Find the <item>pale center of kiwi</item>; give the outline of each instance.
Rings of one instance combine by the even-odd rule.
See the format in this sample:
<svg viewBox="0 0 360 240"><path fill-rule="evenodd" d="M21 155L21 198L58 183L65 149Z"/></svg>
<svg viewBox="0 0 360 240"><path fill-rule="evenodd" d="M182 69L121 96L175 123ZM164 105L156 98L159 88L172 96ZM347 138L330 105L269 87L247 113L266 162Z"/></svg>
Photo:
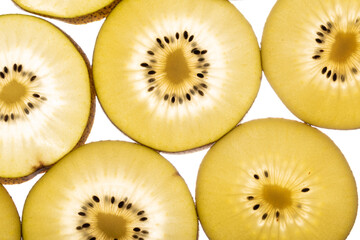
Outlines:
<svg viewBox="0 0 360 240"><path fill-rule="evenodd" d="M339 32L336 35L331 47L329 59L335 62L340 63L346 63L350 56L354 54L358 47L357 39L357 35L355 33Z"/></svg>
<svg viewBox="0 0 360 240"><path fill-rule="evenodd" d="M270 184L272 185L267 184L263 186L262 191L262 196L265 201L266 201L275 208L278 209L283 209L287 207L292 205L292 199L291 192L289 189L276 185Z"/></svg>
<svg viewBox="0 0 360 240"><path fill-rule="evenodd" d="M4 86L3 87L0 93L0 100L7 104L13 104L22 101L23 97L25 97L25 96L27 92L27 88L22 84L15 80L12 80Z"/></svg>
<svg viewBox="0 0 360 240"><path fill-rule="evenodd" d="M171 83L176 84L180 84L186 79L190 77L191 72L188 65L188 61L187 61L183 51L180 47L174 51L168 54L166 58L166 64L164 70L166 76Z"/></svg>
<svg viewBox="0 0 360 240"><path fill-rule="evenodd" d="M126 235L127 225L127 221L124 217L108 213L99 212L96 216L96 222L97 226L99 229L101 231L110 238L121 238L125 236Z"/></svg>

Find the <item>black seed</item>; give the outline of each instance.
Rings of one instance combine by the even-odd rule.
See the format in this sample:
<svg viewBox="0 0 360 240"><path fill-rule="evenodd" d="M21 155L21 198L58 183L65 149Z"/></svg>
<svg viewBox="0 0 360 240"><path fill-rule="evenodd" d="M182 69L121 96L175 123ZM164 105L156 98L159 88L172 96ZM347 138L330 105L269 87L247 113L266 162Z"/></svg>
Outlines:
<svg viewBox="0 0 360 240"><path fill-rule="evenodd" d="M201 83L200 86L204 88L205 88L209 87L204 83Z"/></svg>
<svg viewBox="0 0 360 240"><path fill-rule="evenodd" d="M152 86L148 89L148 92L150 92L154 90L155 88L156 87Z"/></svg>
<svg viewBox="0 0 360 240"><path fill-rule="evenodd" d="M201 62L205 60L205 58L199 58L198 61Z"/></svg>
<svg viewBox="0 0 360 240"><path fill-rule="evenodd" d="M319 43L320 44L324 42L320 39L318 38L316 39L315 39L317 43Z"/></svg>
<svg viewBox="0 0 360 240"><path fill-rule="evenodd" d="M180 36L178 32L175 34L176 39L179 39Z"/></svg>
<svg viewBox="0 0 360 240"><path fill-rule="evenodd" d="M330 28L332 28L332 24L329 22L327 22L327 26Z"/></svg>
<svg viewBox="0 0 360 240"><path fill-rule="evenodd" d="M144 239L140 237L139 240L144 240Z"/></svg>
<svg viewBox="0 0 360 240"><path fill-rule="evenodd" d="M202 50L201 53L202 55L207 53L207 50Z"/></svg>
<svg viewBox="0 0 360 240"><path fill-rule="evenodd" d="M195 50L199 50L197 48L193 48L191 51L191 53L194 53Z"/></svg>
<svg viewBox="0 0 360 240"><path fill-rule="evenodd" d="M154 52L149 50L149 51L146 52L150 55L155 55Z"/></svg>
<svg viewBox="0 0 360 240"><path fill-rule="evenodd" d="M256 174L254 174L254 178L258 180L259 178L260 177Z"/></svg>
<svg viewBox="0 0 360 240"><path fill-rule="evenodd" d="M157 38L156 40L158 43L160 47L164 48L164 44L163 46L161 39Z"/></svg>
<svg viewBox="0 0 360 240"><path fill-rule="evenodd" d="M332 70L329 70L326 77L329 78L330 77L332 72L330 71Z"/></svg>
<svg viewBox="0 0 360 240"><path fill-rule="evenodd" d="M141 63L140 66L144 67L148 67L150 66L146 63Z"/></svg>
<svg viewBox="0 0 360 240"><path fill-rule="evenodd" d="M168 101L169 96L167 93L164 97L165 102L167 99Z"/></svg>
<svg viewBox="0 0 360 240"><path fill-rule="evenodd" d="M25 107L24 112L27 114L29 114L29 110L26 108Z"/></svg>
<svg viewBox="0 0 360 240"><path fill-rule="evenodd" d="M32 76L30 79L30 81L34 81L35 80L37 76Z"/></svg>
<svg viewBox="0 0 360 240"><path fill-rule="evenodd" d="M321 56L319 55L314 55L312 58L316 60L321 58Z"/></svg>
<svg viewBox="0 0 360 240"><path fill-rule="evenodd" d="M157 72L153 70L152 70L148 72L149 75L153 75Z"/></svg>
<svg viewBox="0 0 360 240"><path fill-rule="evenodd" d="M34 108L34 105L30 102L27 103L27 104L30 108Z"/></svg>
<svg viewBox="0 0 360 240"><path fill-rule="evenodd" d="M335 72L333 75L333 81L336 81L337 79L337 74Z"/></svg>
<svg viewBox="0 0 360 240"><path fill-rule="evenodd" d="M92 209L94 206L92 203L88 203L88 207L89 205Z"/></svg>
<svg viewBox="0 0 360 240"><path fill-rule="evenodd" d="M199 55L201 52L197 49L195 50L194 51L193 53L196 55Z"/></svg>
<svg viewBox="0 0 360 240"><path fill-rule="evenodd" d="M279 218L280 214L280 212L278 211L276 211L276 218Z"/></svg>
<svg viewBox="0 0 360 240"><path fill-rule="evenodd" d="M96 237L92 237L88 240L96 240Z"/></svg>
<svg viewBox="0 0 360 240"><path fill-rule="evenodd" d="M190 42L194 39L194 35L191 35L188 40Z"/></svg>
<svg viewBox="0 0 360 240"><path fill-rule="evenodd" d="M268 171L264 171L264 174L266 178L269 176Z"/></svg>
<svg viewBox="0 0 360 240"><path fill-rule="evenodd" d="M138 239L138 236L136 235L131 236L135 239Z"/></svg>
<svg viewBox="0 0 360 240"><path fill-rule="evenodd" d="M262 215L262 220L265 220L267 218L268 214L266 213Z"/></svg>
<svg viewBox="0 0 360 240"><path fill-rule="evenodd" d="M121 201L120 203L119 201L118 208L122 208L124 205L124 201Z"/></svg>
<svg viewBox="0 0 360 240"><path fill-rule="evenodd" d="M14 118L15 118L13 113L10 114L12 115L10 115L12 120L14 120Z"/></svg>
<svg viewBox="0 0 360 240"><path fill-rule="evenodd" d="M4 79L5 78L5 74L2 72L0 72L0 77Z"/></svg>
<svg viewBox="0 0 360 240"><path fill-rule="evenodd" d="M188 37L188 32L186 30L183 35L186 40Z"/></svg>
<svg viewBox="0 0 360 240"><path fill-rule="evenodd" d="M17 69L17 64L14 64L13 67L13 69L16 73Z"/></svg>
<svg viewBox="0 0 360 240"><path fill-rule="evenodd" d="M193 86L194 90L197 91L198 89L198 87L197 86Z"/></svg>
<svg viewBox="0 0 360 240"><path fill-rule="evenodd" d="M182 104L183 103L183 99L181 98L179 98L179 103Z"/></svg>
<svg viewBox="0 0 360 240"><path fill-rule="evenodd" d="M202 66L207 67L211 66L210 65L209 63L206 63Z"/></svg>
<svg viewBox="0 0 360 240"><path fill-rule="evenodd" d="M191 97L190 94L186 93L186 97L188 101L191 101Z"/></svg>
<svg viewBox="0 0 360 240"><path fill-rule="evenodd" d="M207 74L209 72L205 70L203 71L202 72L202 73Z"/></svg>
<svg viewBox="0 0 360 240"><path fill-rule="evenodd" d="M33 97L38 98L40 97L40 95L35 93L34 95L33 93Z"/></svg>
<svg viewBox="0 0 360 240"><path fill-rule="evenodd" d="M82 216L86 216L86 213L82 212L78 212L78 215Z"/></svg>
<svg viewBox="0 0 360 240"><path fill-rule="evenodd" d="M82 228L86 228L90 227L90 224L88 223L86 223L82 225Z"/></svg>
<svg viewBox="0 0 360 240"><path fill-rule="evenodd" d="M164 39L165 42L169 44L170 42L169 38L165 36Z"/></svg>
<svg viewBox="0 0 360 240"><path fill-rule="evenodd" d="M77 230L81 230L83 228L81 226L77 226L76 229Z"/></svg>
<svg viewBox="0 0 360 240"><path fill-rule="evenodd" d="M307 188L304 188L300 191L305 192L307 192L311 189Z"/></svg>
<svg viewBox="0 0 360 240"><path fill-rule="evenodd" d="M150 233L146 230L145 230L140 231L144 234L148 234Z"/></svg>
<svg viewBox="0 0 360 240"><path fill-rule="evenodd" d="M18 68L18 72L21 72L22 70L22 65L19 65Z"/></svg>
<svg viewBox="0 0 360 240"><path fill-rule="evenodd" d="M176 100L174 96L171 98L171 102L174 103L175 103L175 99Z"/></svg>
<svg viewBox="0 0 360 240"><path fill-rule="evenodd" d="M151 78L147 81L150 83L154 82L155 80L155 78Z"/></svg>
<svg viewBox="0 0 360 240"><path fill-rule="evenodd" d="M132 207L132 203L129 203L126 207L126 209L130 209Z"/></svg>
<svg viewBox="0 0 360 240"><path fill-rule="evenodd" d="M322 70L322 74L325 74L327 71L327 67L324 67Z"/></svg>
<svg viewBox="0 0 360 240"><path fill-rule="evenodd" d="M200 78L204 78L204 75L202 73L198 73L197 76Z"/></svg>
<svg viewBox="0 0 360 240"><path fill-rule="evenodd" d="M94 195L92 198L94 201L98 203L99 201L100 203L100 199L96 196Z"/></svg>
<svg viewBox="0 0 360 240"><path fill-rule="evenodd" d="M141 210L143 211L140 211L136 214L140 216L141 215L145 213L145 211Z"/></svg>
<svg viewBox="0 0 360 240"><path fill-rule="evenodd" d="M260 205L261 204L257 204L253 206L253 210L255 210L259 209Z"/></svg>
<svg viewBox="0 0 360 240"><path fill-rule="evenodd" d="M324 34L320 32L317 32L317 35L321 37L324 37Z"/></svg>
<svg viewBox="0 0 360 240"><path fill-rule="evenodd" d="M196 92L192 89L189 90L192 95L196 94L194 93Z"/></svg>
<svg viewBox="0 0 360 240"><path fill-rule="evenodd" d="M358 70L356 68L352 68L352 72L355 74L357 74Z"/></svg>
<svg viewBox="0 0 360 240"><path fill-rule="evenodd" d="M204 96L204 93L200 90L198 90L198 93L202 96Z"/></svg>
<svg viewBox="0 0 360 240"><path fill-rule="evenodd" d="M345 76L343 75L341 75L341 81L345 82L343 81L345 81Z"/></svg>
<svg viewBox="0 0 360 240"><path fill-rule="evenodd" d="M4 70L5 71L3 72L8 73L8 69L5 65Z"/></svg>
<svg viewBox="0 0 360 240"><path fill-rule="evenodd" d="M145 221L149 218L145 217L143 217L139 219L141 220L139 221Z"/></svg>
<svg viewBox="0 0 360 240"><path fill-rule="evenodd" d="M247 199L249 200L253 200L255 198L252 196L248 196Z"/></svg>
<svg viewBox="0 0 360 240"><path fill-rule="evenodd" d="M319 52L321 52L321 53L325 51L322 49L320 49Z"/></svg>
<svg viewBox="0 0 360 240"><path fill-rule="evenodd" d="M5 115L4 120L6 123L9 119L9 116L7 115Z"/></svg>
<svg viewBox="0 0 360 240"><path fill-rule="evenodd" d="M142 231L141 230L140 228L136 227L133 229L133 231L138 232Z"/></svg>
<svg viewBox="0 0 360 240"><path fill-rule="evenodd" d="M328 31L328 29L323 25L320 26L323 31Z"/></svg>
<svg viewBox="0 0 360 240"><path fill-rule="evenodd" d="M111 197L111 203L113 204L115 201L115 197Z"/></svg>

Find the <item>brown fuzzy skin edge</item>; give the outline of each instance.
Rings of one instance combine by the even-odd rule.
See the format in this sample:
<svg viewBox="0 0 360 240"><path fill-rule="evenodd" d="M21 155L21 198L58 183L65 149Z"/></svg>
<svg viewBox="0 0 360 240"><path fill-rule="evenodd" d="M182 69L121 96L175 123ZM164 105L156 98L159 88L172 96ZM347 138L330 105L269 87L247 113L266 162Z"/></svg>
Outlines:
<svg viewBox="0 0 360 240"><path fill-rule="evenodd" d="M89 77L90 93L91 95L90 110L87 123L82 135L76 145L68 152L70 152L83 145L84 145L91 131L94 121L95 112L96 104L96 96L93 78L92 69L89 59L79 45L66 33L61 29L55 25L45 20L43 20L49 23L55 27L66 36L81 55L87 67ZM59 159L49 166L43 165L40 161L38 166L34 167L34 172L26 176L15 178L4 178L0 177L0 184L7 185L15 184L19 184L27 181L33 178L38 174L43 173L50 169L52 165L57 164L55 163L61 159ZM13 14L16 15L21 15L19 14Z"/></svg>
<svg viewBox="0 0 360 240"><path fill-rule="evenodd" d="M115 0L106 6L94 12L84 15L75 17L67 18L58 17L44 14L36 13L38 12L28 10L20 6L16 1L17 0L12 0L15 5L27 12L40 16L55 19L63 21L67 23L79 25L80 24L84 24L100 20L106 17L117 5L121 0Z"/></svg>

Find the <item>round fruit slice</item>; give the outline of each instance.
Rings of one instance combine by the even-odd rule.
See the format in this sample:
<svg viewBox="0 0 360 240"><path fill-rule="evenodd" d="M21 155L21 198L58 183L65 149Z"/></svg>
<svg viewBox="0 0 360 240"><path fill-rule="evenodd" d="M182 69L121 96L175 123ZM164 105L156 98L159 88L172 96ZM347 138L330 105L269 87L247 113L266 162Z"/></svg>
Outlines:
<svg viewBox="0 0 360 240"><path fill-rule="evenodd" d="M299 118L311 124L326 128L343 129L360 128L360 67L360 1L354 0L305 0L301 1L285 0L277 1L266 22L262 40L262 57L264 71L268 80L285 105Z"/></svg>
<svg viewBox="0 0 360 240"><path fill-rule="evenodd" d="M222 0L201 0L197 1L187 0L151 0L123 0L111 13L101 29L95 46L93 67L95 86L101 105L112 122L122 131L135 140L154 149L171 152L184 151L214 142L234 127L243 117L251 106L258 92L261 75L260 53L257 40L250 25L242 15L230 2Z"/></svg>
<svg viewBox="0 0 360 240"><path fill-rule="evenodd" d="M107 16L111 11L121 0L73 0L69 1L59 0L13 0L14 3L26 11L40 15L44 16L58 19L69 23L76 24L82 24L94 21L99 20Z"/></svg>
<svg viewBox="0 0 360 240"><path fill-rule="evenodd" d="M0 183L14 183L26 180L34 176L39 171L53 164L64 155L77 146L84 143L92 125L94 109L94 95L89 76L88 63L84 55L63 32L48 22L38 18L22 15L2 15L0 19L0 47L0 150Z"/></svg>
<svg viewBox="0 0 360 240"><path fill-rule="evenodd" d="M24 240L90 240L125 240L129 239L156 240L168 239L175 240L193 240L197 238L198 225L194 203L188 188L186 184L174 167L158 153L150 149L133 143L105 141L93 143L83 146L72 152L60 161L45 174L35 185L29 194L24 207L23 218L23 234Z"/></svg>
<svg viewBox="0 0 360 240"><path fill-rule="evenodd" d="M206 155L200 167L197 181L196 192L197 209L202 226L210 239L215 240L239 239L246 240L260 239L295 240L336 240L345 239L352 227L356 218L358 200L355 180L346 160L335 144L325 135L319 131L305 124L283 119L262 119L252 121L239 126L215 144Z"/></svg>
<svg viewBox="0 0 360 240"><path fill-rule="evenodd" d="M13 240L20 240L21 238L21 234L20 219L15 205L11 197L8 193L6 189L0 184L0 239Z"/></svg>

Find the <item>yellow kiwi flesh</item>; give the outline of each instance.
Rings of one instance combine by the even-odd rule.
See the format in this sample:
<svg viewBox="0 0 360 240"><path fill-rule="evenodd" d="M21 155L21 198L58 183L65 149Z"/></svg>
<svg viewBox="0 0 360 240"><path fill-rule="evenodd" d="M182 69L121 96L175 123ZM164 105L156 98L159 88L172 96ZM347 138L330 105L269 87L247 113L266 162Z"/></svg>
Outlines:
<svg viewBox="0 0 360 240"><path fill-rule="evenodd" d="M160 0L124 0L119 3L106 20L99 33L94 51L93 68L95 86L98 98L105 112L112 122L124 133L140 143L160 151L173 152L183 151L203 146L215 141L236 126L250 108L258 92L261 75L260 52L256 37L250 25L238 10L230 2L221 0L192 1ZM225 28L223 26L237 26Z"/></svg>
<svg viewBox="0 0 360 240"><path fill-rule="evenodd" d="M300 1L280 0L277 1L268 18L263 32L261 53L264 72L272 87L287 107L300 119L310 124L332 129L351 129L360 127L360 86L360 2L356 0L306 0Z"/></svg>
<svg viewBox="0 0 360 240"><path fill-rule="evenodd" d="M29 12L43 16L48 17L55 18L69 23L76 24L81 24L88 23L94 21L99 20L107 16L111 11L121 0L73 0L69 1L59 0L13 0L14 3L23 9Z"/></svg>
<svg viewBox="0 0 360 240"><path fill-rule="evenodd" d="M198 223L194 202L185 181L171 164L157 152L137 144L114 141L102 141L88 144L80 147L67 155L48 171L32 188L26 200L23 213L23 240L90 240L99 240L152 239L193 240L197 239Z"/></svg>
<svg viewBox="0 0 360 240"><path fill-rule="evenodd" d="M0 27L4 33L0 37L0 93L0 183L19 183L27 180L39 172L45 170L70 151L85 142L92 125L95 107L95 97L89 64L84 53L71 39L55 26L46 21L36 17L16 14L0 16Z"/></svg>
<svg viewBox="0 0 360 240"><path fill-rule="evenodd" d="M5 188L1 185L0 186L0 239L9 240L20 240L21 238L21 231L19 214L18 213L15 205L11 197Z"/></svg>
<svg viewBox="0 0 360 240"><path fill-rule="evenodd" d="M355 181L346 159L337 147L327 136L316 129L302 123L281 119L260 119L244 123L236 128L216 143L205 156L199 170L196 188L196 201L198 214L202 225L209 239L216 240L238 239L247 240L259 239L296 240L338 240L346 238L353 226L357 213L358 199Z"/></svg>

